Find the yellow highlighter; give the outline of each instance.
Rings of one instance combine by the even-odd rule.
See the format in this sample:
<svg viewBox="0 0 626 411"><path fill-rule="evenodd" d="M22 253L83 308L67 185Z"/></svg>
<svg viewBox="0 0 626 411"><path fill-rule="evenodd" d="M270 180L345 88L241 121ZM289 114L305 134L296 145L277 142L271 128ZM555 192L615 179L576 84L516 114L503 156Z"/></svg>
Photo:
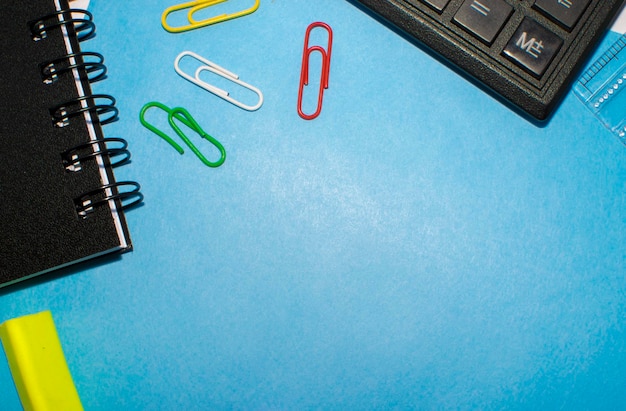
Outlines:
<svg viewBox="0 0 626 411"><path fill-rule="evenodd" d="M74 411L83 410L82 405L68 368L50 310L9 320L0 325L0 337L19 396L25 411Z"/></svg>

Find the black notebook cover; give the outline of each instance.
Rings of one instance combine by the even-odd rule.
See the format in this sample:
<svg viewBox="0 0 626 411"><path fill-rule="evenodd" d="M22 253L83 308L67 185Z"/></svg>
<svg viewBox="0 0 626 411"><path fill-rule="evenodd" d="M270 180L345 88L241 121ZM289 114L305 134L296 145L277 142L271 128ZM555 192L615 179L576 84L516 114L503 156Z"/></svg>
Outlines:
<svg viewBox="0 0 626 411"><path fill-rule="evenodd" d="M112 252L131 249L131 244L120 200L107 200L107 194L103 191L105 201L83 213L80 208L82 195L115 182L108 157L99 155L81 162L79 167L65 167L61 153L90 141L103 139L101 127L94 112L73 116L63 128L56 125L50 108L91 94L87 73L83 67L60 74L51 84L44 83L41 65L80 50L75 24L62 24L45 31L45 37L35 41L28 23L68 9L67 0L0 0L0 225L0 287L77 262ZM45 20L52 24L72 18L66 11L63 18L54 16ZM116 195L117 191L108 189L108 196ZM93 151L102 150L94 142Z"/></svg>

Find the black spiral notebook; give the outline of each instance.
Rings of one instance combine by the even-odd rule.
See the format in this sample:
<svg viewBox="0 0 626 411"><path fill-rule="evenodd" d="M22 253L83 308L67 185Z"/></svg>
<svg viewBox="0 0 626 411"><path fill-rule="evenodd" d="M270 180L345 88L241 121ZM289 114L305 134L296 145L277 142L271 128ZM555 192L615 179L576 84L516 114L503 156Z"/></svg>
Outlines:
<svg viewBox="0 0 626 411"><path fill-rule="evenodd" d="M92 95L90 83L102 79L106 72L101 54L81 51L81 44L94 35L95 27L90 12L70 9L67 0L0 0L0 225L0 287L82 261L106 254L130 250L131 243L123 210L143 200L136 182L116 182L112 168L125 162L130 158L125 139L104 136L101 126L116 119L115 99L107 95Z"/></svg>

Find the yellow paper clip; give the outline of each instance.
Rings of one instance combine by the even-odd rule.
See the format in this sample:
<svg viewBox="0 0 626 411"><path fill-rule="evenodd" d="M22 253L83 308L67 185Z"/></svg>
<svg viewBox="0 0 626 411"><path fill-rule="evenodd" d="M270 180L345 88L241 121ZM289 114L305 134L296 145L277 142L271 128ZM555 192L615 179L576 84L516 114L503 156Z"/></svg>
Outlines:
<svg viewBox="0 0 626 411"><path fill-rule="evenodd" d="M177 33L199 28L229 20L244 16L252 13L258 9L260 5L260 0L256 0L252 7L233 13L219 15L201 20L197 20L193 17L195 13L206 8L228 1L229 0L195 0L168 7L163 13L161 20L163 28L170 32ZM188 25L174 27L168 24L167 20L170 14L188 9L187 15Z"/></svg>
<svg viewBox="0 0 626 411"><path fill-rule="evenodd" d="M184 51L177 56L174 63L175 70L179 75L192 83L243 109L250 111L254 111L260 108L263 103L263 93L257 88L240 80L239 76L214 63L191 51ZM258 97L257 103L253 105L247 105L231 97L229 92L201 80L200 77L201 73L206 71L211 72L243 87L255 93ZM195 71L193 76L181 69L180 62L186 55L202 63Z"/></svg>

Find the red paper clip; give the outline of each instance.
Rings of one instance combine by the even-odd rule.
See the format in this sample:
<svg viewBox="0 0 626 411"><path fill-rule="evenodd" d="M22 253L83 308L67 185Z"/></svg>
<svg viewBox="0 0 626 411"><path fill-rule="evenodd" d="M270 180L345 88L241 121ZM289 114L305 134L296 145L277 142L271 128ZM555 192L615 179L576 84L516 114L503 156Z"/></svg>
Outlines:
<svg viewBox="0 0 626 411"><path fill-rule="evenodd" d="M304 120L311 120L317 117L320 113L322 109L323 91L329 87L329 75L332 44L332 30L328 24L321 22L314 22L307 27L305 37L298 97L298 113ZM311 53L318 51L322 57L322 64L320 84L317 107L315 112L311 114L305 114L302 109L302 100L304 88L309 83L308 79L309 75L309 62ZM328 44L326 49L318 45L309 47L308 43L311 31L317 27L325 29L328 33Z"/></svg>

